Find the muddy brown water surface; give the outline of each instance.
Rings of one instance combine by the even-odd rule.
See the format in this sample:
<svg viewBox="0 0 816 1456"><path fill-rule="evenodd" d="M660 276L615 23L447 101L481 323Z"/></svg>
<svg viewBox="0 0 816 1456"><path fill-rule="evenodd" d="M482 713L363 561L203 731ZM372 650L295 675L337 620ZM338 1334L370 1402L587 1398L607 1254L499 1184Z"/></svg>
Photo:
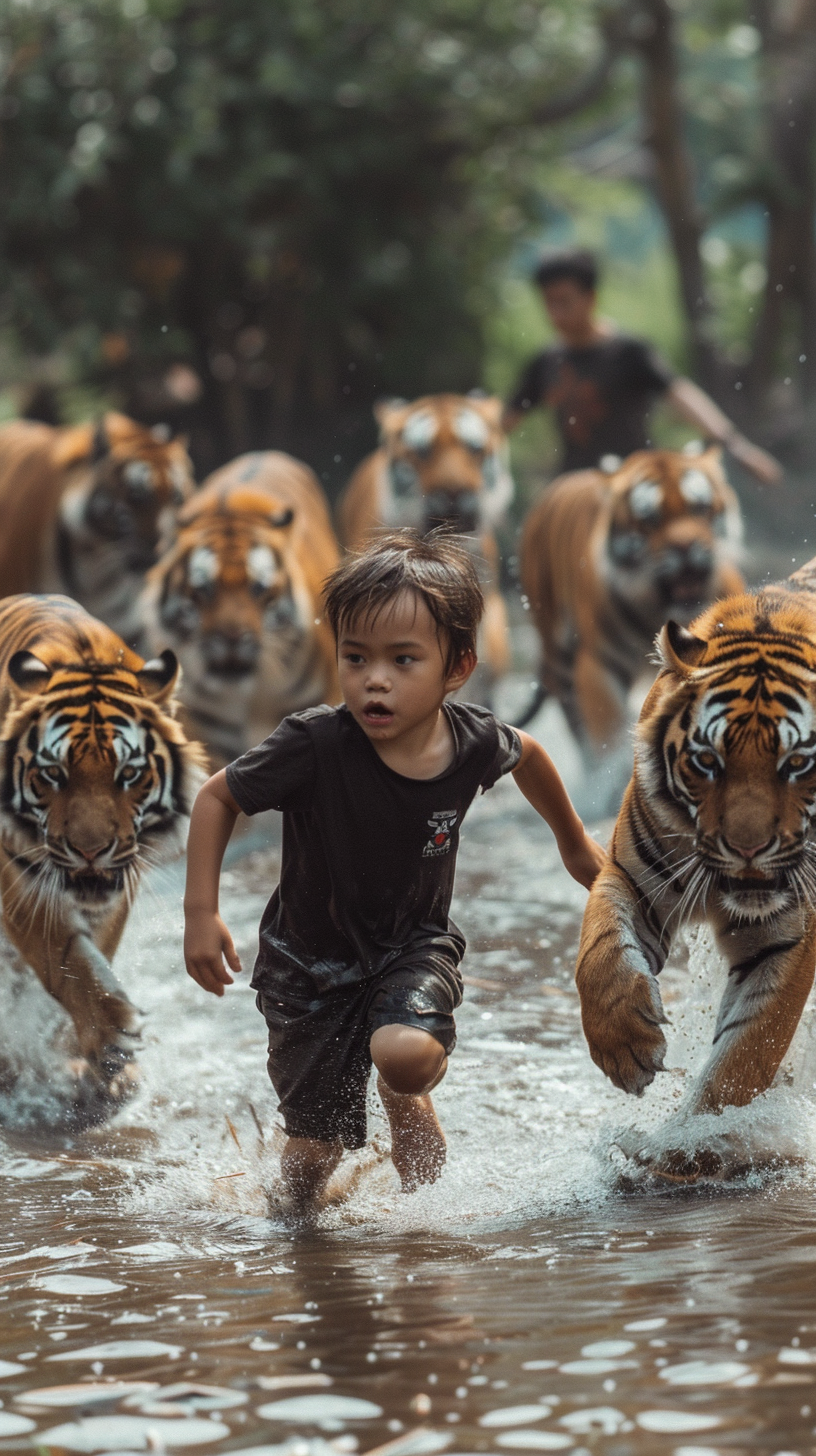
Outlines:
<svg viewBox="0 0 816 1456"><path fill-rule="evenodd" d="M437 1100L449 1139L449 1166L439 1184L406 1198L386 1157L386 1124L371 1092L372 1153L348 1161L358 1180L348 1201L311 1228L293 1228L268 1208L276 1186L279 1141L274 1099L266 1080L264 1027L245 977L221 1003L205 996L182 973L179 866L154 879L141 895L116 965L147 1016L143 1091L113 1125L70 1142L8 1132L0 1140L4 1211L0 1249L0 1447L88 1452L192 1449L322 1456L388 1447L393 1454L600 1451L606 1456L816 1451L815 1058L807 1019L780 1086L753 1107L714 1121L723 1175L691 1189L661 1188L624 1157L618 1142L659 1140L668 1121L685 1137L681 1102L710 1038L719 969L705 935L695 934L673 959L663 986L672 1023L668 1072L639 1103L615 1091L590 1064L571 975L585 893L563 873L550 834L508 782L474 805L463 834L455 915L470 938L459 1043ZM247 967L278 859L274 829L237 845L226 875L223 908ZM38 1037L50 1010L36 987L3 999L2 1036L32 1070L18 1096L37 1099ZM554 713L544 713L538 734L558 749L576 795L589 794Z"/></svg>

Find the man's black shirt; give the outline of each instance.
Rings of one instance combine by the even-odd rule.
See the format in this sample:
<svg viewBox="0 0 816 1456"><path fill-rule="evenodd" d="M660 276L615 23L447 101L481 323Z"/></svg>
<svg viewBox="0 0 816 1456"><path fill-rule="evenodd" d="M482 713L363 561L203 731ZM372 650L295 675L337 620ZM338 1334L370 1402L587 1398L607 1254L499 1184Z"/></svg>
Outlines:
<svg viewBox="0 0 816 1456"><path fill-rule="evenodd" d="M429 780L407 778L386 766L346 707L320 707L290 716L262 743L226 768L227 784L237 804L248 815L272 808L284 812L281 881L265 909L260 928L260 945L251 985L268 993L307 976L316 993L377 975L408 952L439 951L457 964L465 951L464 936L449 916L461 822L476 794L516 767L522 750L518 735L485 709L456 702L443 705L456 747L447 771Z"/></svg>
<svg viewBox="0 0 816 1456"><path fill-rule="evenodd" d="M656 398L668 388L674 377L668 365L645 342L624 336L614 336L581 349L558 344L544 350L530 361L509 404L510 410L526 410L542 405L551 407L555 413L563 451L561 470L568 471L597 466L604 455L626 456L647 446L647 415Z"/></svg>

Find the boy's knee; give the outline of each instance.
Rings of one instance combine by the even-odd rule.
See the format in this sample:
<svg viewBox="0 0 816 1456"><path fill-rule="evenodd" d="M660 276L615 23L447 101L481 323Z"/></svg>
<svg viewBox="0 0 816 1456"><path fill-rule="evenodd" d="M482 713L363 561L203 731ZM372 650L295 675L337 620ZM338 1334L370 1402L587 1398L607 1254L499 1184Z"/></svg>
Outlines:
<svg viewBox="0 0 816 1456"><path fill-rule="evenodd" d="M389 1025L377 1029L372 1036L370 1046L372 1060L384 1082L393 1092L404 1095L417 1095L430 1091L446 1064L446 1053L442 1045L432 1035L417 1028L400 1025Z"/></svg>

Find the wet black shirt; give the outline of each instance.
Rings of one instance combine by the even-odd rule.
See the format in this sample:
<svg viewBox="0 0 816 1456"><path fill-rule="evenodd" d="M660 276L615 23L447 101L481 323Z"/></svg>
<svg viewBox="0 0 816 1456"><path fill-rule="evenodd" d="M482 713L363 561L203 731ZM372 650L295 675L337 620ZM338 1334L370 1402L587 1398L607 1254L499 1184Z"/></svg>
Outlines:
<svg viewBox="0 0 816 1456"><path fill-rule="evenodd" d="M287 717L274 733L227 768L227 787L247 815L273 808L284 812L281 881L264 911L252 986L267 993L308 975L317 992L375 976L410 951L438 950L458 963L465 950L464 936L449 916L461 822L475 796L517 765L522 750L518 735L483 708L457 702L444 704L456 749L448 770L431 780L409 779L386 766L346 707L320 707Z"/></svg>
<svg viewBox="0 0 816 1456"><path fill-rule="evenodd" d="M654 400L669 387L674 377L670 368L646 342L624 336L614 336L582 349L555 344L531 359L508 406L514 410L526 410L541 405L553 408L563 448L561 469L567 471L597 466L604 455L626 456L647 446L647 417Z"/></svg>

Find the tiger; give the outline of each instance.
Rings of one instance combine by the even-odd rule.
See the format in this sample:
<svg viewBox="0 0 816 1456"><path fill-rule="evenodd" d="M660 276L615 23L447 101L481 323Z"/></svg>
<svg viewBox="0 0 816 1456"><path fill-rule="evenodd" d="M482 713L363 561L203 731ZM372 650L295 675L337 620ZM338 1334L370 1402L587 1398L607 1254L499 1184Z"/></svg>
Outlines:
<svg viewBox="0 0 816 1456"><path fill-rule="evenodd" d="M403 401L380 401L373 410L380 428L381 446L357 466L338 502L338 523L341 540L348 549L359 550L379 527L413 527L423 535L440 526L471 538L482 572L485 595L485 611L480 635L479 656L485 667L482 694L489 700L495 685L510 666L510 645L506 606L499 586L500 563L495 531L513 499L514 488L509 466L508 443L501 427L503 401L474 393L467 396L444 394L427 396L410 403Z"/></svg>
<svg viewBox="0 0 816 1456"><path fill-rule="evenodd" d="M195 484L184 441L168 439L166 427L145 428L123 415L108 412L98 423L62 428L21 420L0 428L0 598L24 592L58 592L68 594L133 646L140 646L137 601L146 569L155 562L160 534L170 523L173 509L189 496Z"/></svg>
<svg viewBox="0 0 816 1456"><path fill-rule="evenodd" d="M181 852L192 799L204 775L201 747L188 742L174 715L178 663L170 650L147 663L73 600L57 595L16 595L0 602L0 895L4 933L70 1020L75 1045L62 1070L70 1075L74 1121L78 1126L101 1120L126 1102L139 1082L134 1060L139 1041L140 1015L110 969L143 869Z"/></svg>
<svg viewBox="0 0 816 1456"><path fill-rule="evenodd" d="M813 982L816 959L816 557L783 584L733 596L711 606L688 627L670 620L658 635L660 671L644 703L637 727L634 771L613 832L608 860L591 890L583 921L576 972L584 1030L593 1060L618 1088L640 1096L662 1068L666 1047L657 979L677 932L696 921L710 925L730 971L719 1008L712 1051L690 1096L690 1112L713 1112L746 1104L770 1087L792 1039ZM678 1177L696 1174L681 1164L673 1170Z"/></svg>
<svg viewBox="0 0 816 1456"><path fill-rule="evenodd" d="M279 451L247 453L212 474L177 516L177 535L147 578L139 609L151 652L171 646L184 668L179 696L189 731L206 742L213 765L223 766L274 729L286 714L340 698L334 639L322 612L322 583L339 561L339 549L321 487L309 468Z"/></svg>
<svg viewBox="0 0 816 1456"><path fill-rule="evenodd" d="M517 726L525 727L548 696L556 697L588 765L615 746L625 725L628 693L643 671L657 631L670 616L686 623L712 600L744 588L737 562L742 538L740 505L721 468L719 450L715 447L698 454L665 450L638 451L622 463L613 458L608 472L600 469L566 473L551 484L527 516L520 540L520 575L523 592L540 637L542 658L537 692Z"/></svg>

